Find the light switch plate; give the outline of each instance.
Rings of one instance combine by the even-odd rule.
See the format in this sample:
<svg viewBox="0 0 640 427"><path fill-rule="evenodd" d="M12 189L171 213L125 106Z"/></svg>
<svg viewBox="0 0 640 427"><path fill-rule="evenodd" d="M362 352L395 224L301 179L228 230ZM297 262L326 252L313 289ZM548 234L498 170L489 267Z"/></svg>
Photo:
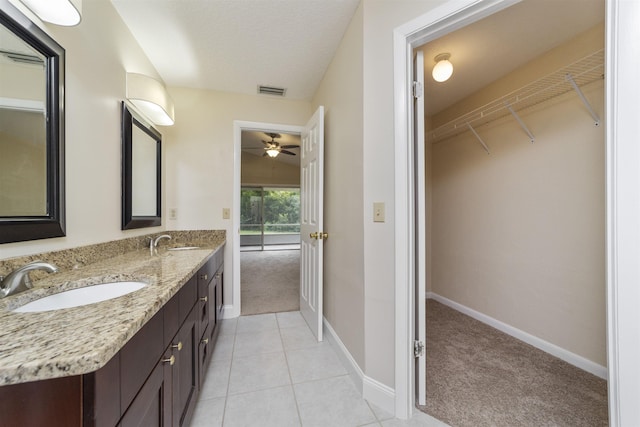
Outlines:
<svg viewBox="0 0 640 427"><path fill-rule="evenodd" d="M176 220L177 218L177 208L174 207L169 209L169 219L172 220Z"/></svg>
<svg viewBox="0 0 640 427"><path fill-rule="evenodd" d="M230 208L223 208L222 213L223 220L224 219L230 219Z"/></svg>
<svg viewBox="0 0 640 427"><path fill-rule="evenodd" d="M376 222L385 222L385 206L384 202L374 202L373 205L373 221Z"/></svg>

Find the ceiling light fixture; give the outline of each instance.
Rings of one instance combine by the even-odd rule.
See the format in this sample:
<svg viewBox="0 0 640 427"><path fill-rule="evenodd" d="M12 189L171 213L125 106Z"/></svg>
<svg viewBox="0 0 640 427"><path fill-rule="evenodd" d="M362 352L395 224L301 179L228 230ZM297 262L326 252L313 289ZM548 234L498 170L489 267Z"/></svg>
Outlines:
<svg viewBox="0 0 640 427"><path fill-rule="evenodd" d="M269 157L273 158L277 157L280 152L281 151L274 147L267 149L266 152Z"/></svg>
<svg viewBox="0 0 640 427"><path fill-rule="evenodd" d="M160 81L145 75L133 73L126 73L126 99L131 102L137 111L142 114L154 124L164 126L169 126L173 125L175 120L174 105L164 86Z"/></svg>
<svg viewBox="0 0 640 427"><path fill-rule="evenodd" d="M437 82L443 82L449 79L453 72L453 66L449 60L451 54L447 53L443 53L438 55L434 58L436 63L432 71L432 75L433 79Z"/></svg>
<svg viewBox="0 0 640 427"><path fill-rule="evenodd" d="M74 26L79 24L81 20L82 4L82 0L21 0L28 8L42 20L54 24L64 26Z"/></svg>

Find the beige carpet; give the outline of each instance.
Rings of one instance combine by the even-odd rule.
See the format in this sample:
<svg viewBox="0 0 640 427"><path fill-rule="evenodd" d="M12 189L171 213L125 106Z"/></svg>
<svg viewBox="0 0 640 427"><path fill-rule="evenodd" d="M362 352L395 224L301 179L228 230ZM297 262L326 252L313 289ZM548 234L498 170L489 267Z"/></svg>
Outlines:
<svg viewBox="0 0 640 427"><path fill-rule="evenodd" d="M299 298L300 250L279 250L277 251L254 251L241 252L241 315L247 315L299 310Z"/></svg>
<svg viewBox="0 0 640 427"><path fill-rule="evenodd" d="M608 425L607 393L606 381L583 371L533 347L435 301L427 300L427 405L419 409L455 427L506 426L565 426L580 427Z"/></svg>

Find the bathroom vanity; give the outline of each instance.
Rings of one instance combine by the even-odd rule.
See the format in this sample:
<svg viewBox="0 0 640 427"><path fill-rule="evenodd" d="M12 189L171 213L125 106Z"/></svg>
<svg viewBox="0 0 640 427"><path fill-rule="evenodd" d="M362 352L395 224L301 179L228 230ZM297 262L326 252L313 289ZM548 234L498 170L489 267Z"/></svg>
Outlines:
<svg viewBox="0 0 640 427"><path fill-rule="evenodd" d="M148 285L144 288L119 298L79 307L38 313L14 313L10 311L33 296L15 297L1 308L0 320L6 329L0 335L0 426L180 426L189 424L219 331L223 304L224 242L216 246L176 251L165 250L155 255L147 250L139 250L75 271L68 271L68 284L77 284L76 276L91 276L91 280L110 278L114 275L99 274L118 264L122 277L145 281ZM24 292L51 292L45 288Z"/></svg>

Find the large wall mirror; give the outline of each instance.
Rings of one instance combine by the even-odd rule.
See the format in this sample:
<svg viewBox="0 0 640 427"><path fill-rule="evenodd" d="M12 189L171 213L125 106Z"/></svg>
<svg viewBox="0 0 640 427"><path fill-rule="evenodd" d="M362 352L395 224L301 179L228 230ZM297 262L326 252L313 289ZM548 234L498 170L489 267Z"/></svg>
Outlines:
<svg viewBox="0 0 640 427"><path fill-rule="evenodd" d="M0 243L5 243L65 236L64 215L64 49L6 0L0 0Z"/></svg>
<svg viewBox="0 0 640 427"><path fill-rule="evenodd" d="M122 107L122 184L122 229L130 229L157 226L161 225L161 134L147 123L123 102Z"/></svg>

